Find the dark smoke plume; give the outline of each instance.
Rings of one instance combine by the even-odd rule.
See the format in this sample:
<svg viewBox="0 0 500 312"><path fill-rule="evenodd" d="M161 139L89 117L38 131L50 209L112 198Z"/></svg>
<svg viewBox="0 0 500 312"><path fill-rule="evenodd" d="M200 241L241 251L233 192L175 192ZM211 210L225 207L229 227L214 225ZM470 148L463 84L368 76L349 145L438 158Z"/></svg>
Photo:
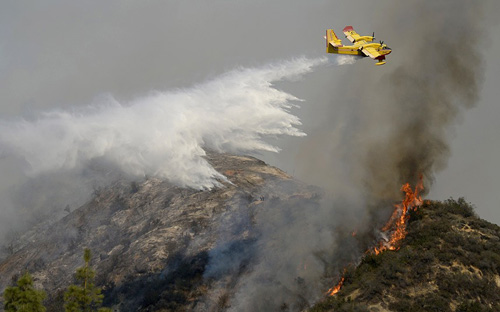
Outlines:
<svg viewBox="0 0 500 312"><path fill-rule="evenodd" d="M477 48L486 35L480 24L482 19L480 4L467 1L455 1L451 6L448 2L410 1L401 5L395 17L400 18L411 12L412 16L418 16L419 20L407 19L410 26L398 35L408 38L406 47L396 47L400 63L391 73L377 78L372 76L361 84L368 84L372 81L377 81L376 89L371 95L379 98L382 103L366 101L362 106L366 109L368 119L378 115L383 119L366 120L362 125L360 133L376 133L382 128L383 135L368 141L361 157L367 169L364 179L370 195L375 198L393 198L399 194L399 187L404 183L409 182L414 186L421 175L425 178L425 187L429 188L437 171L445 167L450 154L448 141L450 126L454 124L464 109L475 105L479 97L479 90L482 78L483 62ZM367 112L380 110L373 115Z"/></svg>
<svg viewBox="0 0 500 312"><path fill-rule="evenodd" d="M477 47L486 37L482 28L481 3L462 0L451 3L411 1L394 2L393 6L382 7L378 17L374 15L374 23L378 29L383 29L387 42L394 50L385 68L378 68L373 65L359 62L331 97L349 107L339 112L336 105L332 105L330 120L315 131L308 133L299 164L311 172L319 172L325 177L317 179L336 198L349 198L340 205L338 200L326 202L313 213L305 213L298 219L286 218L287 212L292 215L296 207L273 207L282 211L283 223L273 218L265 218L266 223L272 220L273 228L271 237L289 237L291 232L296 237L307 237L304 241L296 240L288 245L289 239L283 239L285 251L265 247L269 237L260 237L263 257L248 275L242 277L231 304L231 311L247 311L263 309L278 310L287 297L305 295L308 303L318 298L293 287L290 280L298 275L293 266L298 257L288 257L293 250L302 256L322 253L333 254L329 265L343 258L350 259L357 253L358 260L367 246L343 249L339 238L332 239L335 227L352 221L352 216L348 218L339 214L340 208L362 212L371 211L371 221L358 220L358 226L366 222L362 233L378 229L380 222L385 222L393 202L401 199L400 186L408 181L414 186L421 175L424 179L424 184L429 188L437 171L444 169L450 154L448 142L452 129L464 110L473 106L478 100L483 68L482 59ZM309 290L320 284L320 272L326 272L328 264L317 261L311 276L314 281L304 280ZM311 224L324 229L326 222L330 222L331 238L324 236L314 239L313 231L303 224ZM345 165L344 170L331 168L337 161ZM324 217L329 214L335 216L335 222ZM391 37L400 45L391 46ZM299 310L298 306L286 306L291 310ZM337 263L339 270L343 266Z"/></svg>

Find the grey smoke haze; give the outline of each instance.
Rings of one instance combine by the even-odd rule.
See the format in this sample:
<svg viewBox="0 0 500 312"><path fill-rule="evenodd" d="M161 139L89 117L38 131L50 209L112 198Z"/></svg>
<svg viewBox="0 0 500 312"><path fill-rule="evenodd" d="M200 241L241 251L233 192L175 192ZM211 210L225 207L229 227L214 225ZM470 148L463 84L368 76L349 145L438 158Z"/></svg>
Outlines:
<svg viewBox="0 0 500 312"><path fill-rule="evenodd" d="M151 90L179 87L188 87L207 78L239 66L258 65L271 60L284 59L310 53L322 52L324 45L322 40L324 24L330 23L329 11L347 8L348 3L337 7L323 0L313 4L300 1L280 2L254 1L250 2L204 1L150 1L146 3L117 1L74 3L57 0L50 0L43 3L32 1L12 1L3 4L1 15L1 42L0 78L3 88L0 96L1 114L17 114L27 111L66 106L87 105L97 96L103 93L110 93L117 96L118 100L129 99L146 94ZM310 25L311 17L320 18L323 22Z"/></svg>
<svg viewBox="0 0 500 312"><path fill-rule="evenodd" d="M250 216L238 214L239 221L232 220L237 226L237 231L254 231L258 234L253 241L234 241L223 235L218 243L220 247L210 251L209 277L219 279L229 272L240 277L225 287L233 296L230 301L229 311L270 311L281 309L292 311L301 311L322 297L326 290L336 283L337 274L346 263L356 262L360 247L350 233L366 221L363 211L356 208L365 206L361 198L354 199L350 198L346 201L329 198L323 202L315 202L297 196L297 200L289 200L286 204L268 197L259 206L259 210L251 219L251 225L241 221L250 221ZM287 185L283 182L280 186L272 185L273 190L281 187L286 192ZM222 223L220 228L229 229L231 224ZM337 206L333 214L332 205Z"/></svg>
<svg viewBox="0 0 500 312"><path fill-rule="evenodd" d="M34 121L39 112L57 108L80 107L96 102L95 98L109 93L121 104L149 94L151 90L170 90L176 87L186 88L239 66L252 67L305 54L314 58L324 54L323 32L327 28L339 29L351 24L360 32L374 32L394 50L384 67L376 67L367 59L350 66L321 69L302 82L278 83L278 87L306 101L291 112L301 117L306 138L277 141L284 151L277 156L263 154L267 160L306 180L325 187L334 198L342 197L342 201L331 201L309 214L292 207L299 215L289 219L282 206L272 215L261 215L257 227L264 233L253 271L239 282L232 308L242 307L249 311L258 298L269 298L263 304L273 307L301 289L287 286L297 274L296 257L304 257L314 251L322 250L335 255L335 238L330 228L341 218L330 211L341 206L357 211L365 207L365 198L398 199L400 183L414 180L418 173L424 174L427 182L433 180L435 172L444 168L450 155L449 140L452 128L464 109L477 102L482 68L481 51L474 50L475 43L485 43L488 19L487 11L467 1L425 2L414 1L377 3L362 1L329 2L325 1L263 1L241 2L213 1L89 2L69 3L64 1L26 2L17 1L4 4L0 13L0 83L0 111L5 122L20 116ZM113 178L114 166L106 162L94 164L84 173L60 172L30 180L22 172L24 162L8 157L1 162L2 220L11 207L26 209L19 217L30 214L34 206L60 209L74 200L81 183L89 190ZM314 299L318 294L316 281L322 276L322 264L311 258L315 266L305 279L308 286L314 285L308 299ZM45 191L70 185L56 199ZM16 189L17 197L12 198L12 188ZM285 287L272 287L275 283Z"/></svg>
<svg viewBox="0 0 500 312"><path fill-rule="evenodd" d="M179 1L138 3L106 2L69 3L62 1L49 1L44 3L14 2L5 3L1 10L0 77L2 88L0 95L0 113L4 127L3 137L10 142L10 148L24 149L30 140L54 155L48 159L31 148L30 157L38 159L36 167L57 163L62 154L69 155L74 152L78 163L79 153L72 149L60 150L66 144L49 146L57 141L61 123L75 127L69 136L63 133L67 143L82 139L76 121L84 118L70 118L78 115L90 105L97 106L111 102L120 105L128 105L139 98L148 97L152 90L171 90L176 87L189 87L240 66L258 66L282 59L289 59L305 53L323 57L323 24L312 27L300 16L316 16L320 12L325 24L329 19L327 12L331 5L324 1L312 5L296 1L294 8L284 9L282 3L230 3L220 0L209 4L196 1ZM48 211L61 209L69 204L73 209L95 189L116 177L116 167L105 160L95 159L84 172L58 172L31 180L25 175L26 160L4 154L1 163L0 192L2 196L2 231L15 224L12 219L26 219L32 211L39 211L41 217ZM27 122L22 141L12 134L14 125L20 126L19 117ZM114 120L127 109L109 109L108 116ZM144 130L144 123L133 122L127 131ZM111 134L116 137L123 129L111 127ZM45 127L32 127L32 135L27 127L46 123ZM97 127L110 128L108 120ZM84 131L83 139L93 135L88 131ZM65 120L56 114L71 116ZM56 194L45 194L51 188ZM51 113L53 117L39 117ZM307 35L320 32L318 36Z"/></svg>
<svg viewBox="0 0 500 312"><path fill-rule="evenodd" d="M437 172L444 169L450 156L449 147L450 133L464 111L477 104L483 76L484 63L477 47L487 41L487 32L483 24L484 12L482 7L466 1L455 2L454 10L449 10L449 4L417 1L406 1L385 12L385 20L378 20L383 24L398 18L403 22L394 29L412 39L395 47L399 57L413 61L401 61L382 72L359 66L355 67L353 76L349 76L332 90L331 98L351 106L346 113L337 118L339 111L335 105L328 116L333 118L321 124L317 131L308 131L309 136L301 141L304 152L293 164L297 167L305 165L307 170L317 172L324 171L327 175L313 177L334 194L338 200L327 199L325 203L314 209L303 204L298 207L281 207L277 205L263 214L263 220L258 220L256 227L265 232L258 240L257 259L252 271L238 283L230 310L237 311L277 310L287 302L287 310L303 310L300 300L314 300L321 290L318 286L329 266L314 255L322 255L332 263L331 259L362 255L364 250L356 250L354 245L349 250L339 249L334 229L340 219L355 226L355 219L337 214L340 207L359 212L358 226L363 223L365 208L393 210L391 203L401 198L400 186L407 181L414 185L422 174L425 184L430 189ZM300 259L311 262L313 269L300 271ZM349 201L340 203L338 198L341 193ZM341 161L345 171L334 168ZM334 214L338 218L328 219L329 214ZM394 31L388 31L387 36L396 35ZM468 38L467 45L463 45L463 38ZM365 225L376 226L371 220ZM443 53L443 51L456 51L460 53ZM372 211L376 216L382 212ZM436 36L437 31L444 36ZM358 202L361 197L366 202Z"/></svg>
<svg viewBox="0 0 500 312"><path fill-rule="evenodd" d="M311 124L303 119L307 139L300 141L301 149L291 162L300 176L321 185L328 185L334 193L343 188L344 181L351 181L376 198L399 197L399 186L405 182L415 183L420 173L424 176L428 192L437 172L445 168L450 155L449 146L456 125L462 120L463 112L478 103L485 66L480 46L487 46L492 42L487 33L492 21L487 11L492 9L492 2L486 2L478 6L463 2L458 3L441 2L437 3L410 1L389 6L380 6L372 12L374 28L385 30L379 37L396 51L388 57L391 65L379 70L358 63L331 89L330 98L322 98L329 106L321 107L323 115L316 119L316 126L305 128Z"/></svg>

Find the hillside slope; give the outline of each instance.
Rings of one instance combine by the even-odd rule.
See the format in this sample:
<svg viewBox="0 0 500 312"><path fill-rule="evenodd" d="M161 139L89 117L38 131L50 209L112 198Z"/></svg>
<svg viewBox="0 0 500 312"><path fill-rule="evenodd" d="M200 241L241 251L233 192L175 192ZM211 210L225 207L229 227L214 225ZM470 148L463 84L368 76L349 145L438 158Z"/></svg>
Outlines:
<svg viewBox="0 0 500 312"><path fill-rule="evenodd" d="M475 215L471 206L462 199L456 201L451 199L444 202L427 201L416 211L411 211L407 234L398 251L385 251L377 255L367 253L358 266L352 265L346 268L344 275L345 279L341 290L335 295L315 305L310 311L389 311L400 312L409 311L413 312L420 311L500 311L500 227L480 219Z"/></svg>
<svg viewBox="0 0 500 312"><path fill-rule="evenodd" d="M309 308L330 286L331 276L350 259L359 259L359 251L373 238L354 235L340 224L337 245L330 248L334 257L318 248L307 249L307 254L324 262L324 267L313 261L301 262L308 257L298 257L298 263L281 259L283 255L294 257L283 236L276 235L264 242L258 225L264 217L267 230L280 226L274 219L267 219L274 213L284 212L282 223L285 228L299 219L298 226L314 228L310 236L299 238L293 231L281 233L290 236L288 244L298 245L298 238L313 246L317 240L326 238L307 215L325 216L319 213L321 190L295 180L282 171L252 157L211 153L207 158L214 167L228 178L223 187L202 191L177 187L167 182L151 178L138 182L123 180L97 192L92 200L53 224L41 224L19 238L8 257L0 262L0 293L26 270L32 273L37 287L48 292L47 311L61 311L63 291L72 283L75 269L83 264L82 249L89 246L94 255L92 265L97 273L97 284L102 287L105 295L105 305L117 311L184 311L267 310L300 311ZM407 233L398 250L365 255L359 263L353 263L340 272L345 278L340 292L317 303L310 311L500 311L500 227L476 217L471 206L462 199L450 200L444 202L426 201L415 211L411 210ZM264 255L279 265L291 265L293 269L280 271L280 275L288 275L280 281L291 281L277 292L286 294L280 298L263 286L280 287L275 280L265 280L273 266L253 276L262 283L248 284L250 272L256 271L255 259ZM257 309L240 308L234 300L237 289L257 291L276 298L276 305L263 305ZM355 244L354 253L345 250ZM263 250L266 245L265 254L258 254L255 250ZM306 275L315 270L321 275ZM0 312L3 306L0 296Z"/></svg>
<svg viewBox="0 0 500 312"><path fill-rule="evenodd" d="M98 191L91 201L50 226L40 226L23 235L13 247L12 254L0 263L0 293L25 270L31 272L38 288L43 288L48 294L47 306L49 311L61 311L63 291L72 283L75 269L83 264L82 253L85 247L89 247L94 255L92 265L97 273L97 284L104 289L105 305L120 311L150 311L171 310L182 311L193 310L206 311L226 304L227 292L232 281L214 283L203 275L211 259L214 248L222 235L232 236L226 239L234 243L228 249L250 250L257 234L252 228L253 217L260 211L281 204L288 206L297 203L317 203L318 189L296 181L279 169L267 165L256 158L214 153L207 157L211 164L229 179L223 187L202 191L177 187L167 182L151 178L139 183L122 180L107 188ZM243 260L238 269L243 273L245 269ZM218 294L208 296L210 290Z"/></svg>

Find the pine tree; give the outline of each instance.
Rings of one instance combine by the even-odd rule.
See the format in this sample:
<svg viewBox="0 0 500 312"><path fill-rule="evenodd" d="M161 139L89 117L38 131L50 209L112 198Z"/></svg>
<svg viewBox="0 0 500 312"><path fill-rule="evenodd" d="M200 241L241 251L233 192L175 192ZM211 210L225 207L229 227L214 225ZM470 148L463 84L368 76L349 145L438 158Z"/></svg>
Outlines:
<svg viewBox="0 0 500 312"><path fill-rule="evenodd" d="M45 312L46 310L42 303L46 295L44 291L34 289L33 285L33 281L30 274L27 271L17 282L17 286L9 287L5 289L3 296L5 301L4 304L4 308L6 312Z"/></svg>
<svg viewBox="0 0 500 312"><path fill-rule="evenodd" d="M65 305L64 306L66 312L89 312L93 311L106 312L111 311L111 309L105 308L101 308L102 302L104 297L101 293L101 289L95 286L94 283L95 271L90 267L91 253L90 249L86 248L84 251L84 259L85 265L82 267L77 269L75 278L80 285L70 285L64 296Z"/></svg>

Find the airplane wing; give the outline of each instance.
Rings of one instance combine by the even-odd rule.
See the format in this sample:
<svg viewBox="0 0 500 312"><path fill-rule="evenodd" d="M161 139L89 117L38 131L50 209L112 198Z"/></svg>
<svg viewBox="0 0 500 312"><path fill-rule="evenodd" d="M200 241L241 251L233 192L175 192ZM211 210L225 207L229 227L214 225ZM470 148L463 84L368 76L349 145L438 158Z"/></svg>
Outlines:
<svg viewBox="0 0 500 312"><path fill-rule="evenodd" d="M385 60L386 59L385 54L381 54L378 50L373 47L363 47L361 50L363 53L369 57L378 61L375 65L383 65L386 63Z"/></svg>
<svg viewBox="0 0 500 312"><path fill-rule="evenodd" d="M357 33L354 30L352 26L346 26L343 30L344 33L348 40L352 42L352 43L357 42L360 38L361 36Z"/></svg>
<svg viewBox="0 0 500 312"><path fill-rule="evenodd" d="M381 54L375 48L371 47L365 47L367 48L362 48L361 51L362 52L367 56L373 59L377 59L376 58L381 56Z"/></svg>

